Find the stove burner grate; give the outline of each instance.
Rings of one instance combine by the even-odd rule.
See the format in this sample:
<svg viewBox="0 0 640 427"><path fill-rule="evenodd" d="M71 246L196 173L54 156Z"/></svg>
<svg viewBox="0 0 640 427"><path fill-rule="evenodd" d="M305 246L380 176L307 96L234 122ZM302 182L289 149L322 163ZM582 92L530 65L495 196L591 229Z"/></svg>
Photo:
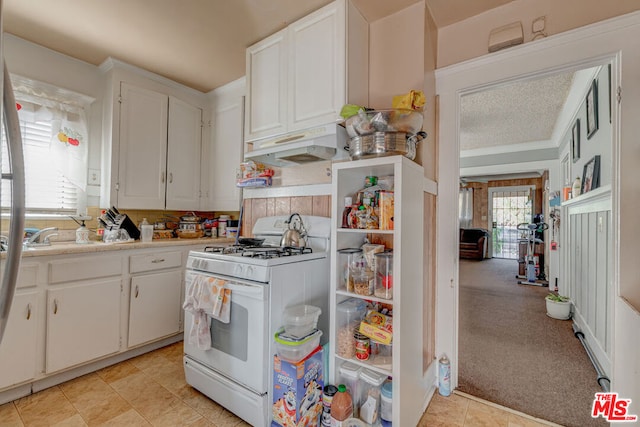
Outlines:
<svg viewBox="0 0 640 427"><path fill-rule="evenodd" d="M307 247L302 248L296 247L283 247L263 245L254 246L248 245L231 245L229 246L207 246L204 248L204 252L224 254L238 254L245 257L250 257L262 259L268 259L289 256L311 253L313 252L311 248Z"/></svg>

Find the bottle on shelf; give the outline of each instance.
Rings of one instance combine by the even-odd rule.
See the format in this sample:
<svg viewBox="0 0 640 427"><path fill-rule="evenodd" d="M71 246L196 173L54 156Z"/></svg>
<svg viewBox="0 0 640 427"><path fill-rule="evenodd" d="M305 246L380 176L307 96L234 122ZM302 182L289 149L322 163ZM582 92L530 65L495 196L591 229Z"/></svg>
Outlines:
<svg viewBox="0 0 640 427"><path fill-rule="evenodd" d="M353 404L351 395L347 390L345 384L340 384L338 387L338 392L334 396L331 405L331 426L341 427L343 421L353 416Z"/></svg>
<svg viewBox="0 0 640 427"><path fill-rule="evenodd" d="M576 197L580 195L581 193L581 180L579 176L574 180L574 182L572 188L572 197Z"/></svg>
<svg viewBox="0 0 640 427"><path fill-rule="evenodd" d="M344 200L344 208L342 216L342 223L341 227L344 228L352 228L350 225L349 217L349 213L351 212L353 201L352 202L352 197L347 196Z"/></svg>

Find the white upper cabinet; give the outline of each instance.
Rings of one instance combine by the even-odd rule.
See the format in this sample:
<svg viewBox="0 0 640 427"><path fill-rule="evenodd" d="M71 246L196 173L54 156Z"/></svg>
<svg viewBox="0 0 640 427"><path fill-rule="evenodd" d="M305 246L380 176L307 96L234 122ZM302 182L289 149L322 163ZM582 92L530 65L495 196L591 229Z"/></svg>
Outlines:
<svg viewBox="0 0 640 427"><path fill-rule="evenodd" d="M165 205L165 182L167 155L167 129L168 107L167 96L163 94L122 82L120 96L120 146L118 162L118 168L117 205L122 208L134 208L163 209Z"/></svg>
<svg viewBox="0 0 640 427"><path fill-rule="evenodd" d="M288 57L289 76L288 81L288 130L293 131L335 121L345 101L345 10L343 2L335 2L290 25L288 29L289 52Z"/></svg>
<svg viewBox="0 0 640 427"><path fill-rule="evenodd" d="M241 190L235 186L236 173L243 158L243 149L244 143L243 136L245 79L241 78L216 89L212 93L212 142L205 157L209 159L210 167L202 173L207 175L208 189L205 194L208 198L206 210L225 211L238 211L240 206Z"/></svg>
<svg viewBox="0 0 640 427"><path fill-rule="evenodd" d="M285 29L248 48L246 52L247 98L247 139L252 140L285 132L287 128L287 45L286 38L287 30Z"/></svg>
<svg viewBox="0 0 640 427"><path fill-rule="evenodd" d="M109 58L100 67L106 76L107 95L104 102L101 207L114 206L125 209L176 210L199 210L201 206L201 177L202 141L207 135L202 123L206 106L206 96L202 93L157 75L122 62Z"/></svg>
<svg viewBox="0 0 640 427"><path fill-rule="evenodd" d="M200 183L200 170L202 122L202 109L191 105L174 97L123 82L121 86L120 101L120 127L117 193L117 205L122 208L152 209L193 210L199 209Z"/></svg>
<svg viewBox="0 0 640 427"><path fill-rule="evenodd" d="M167 168L166 209L175 210L198 209L200 201L200 170L202 123L202 110L174 97L169 97L167 153Z"/></svg>
<svg viewBox="0 0 640 427"><path fill-rule="evenodd" d="M247 79L246 142L335 121L346 98L346 68L345 64L346 48L346 24L345 1L338 0L297 21L286 28L248 48L246 57Z"/></svg>

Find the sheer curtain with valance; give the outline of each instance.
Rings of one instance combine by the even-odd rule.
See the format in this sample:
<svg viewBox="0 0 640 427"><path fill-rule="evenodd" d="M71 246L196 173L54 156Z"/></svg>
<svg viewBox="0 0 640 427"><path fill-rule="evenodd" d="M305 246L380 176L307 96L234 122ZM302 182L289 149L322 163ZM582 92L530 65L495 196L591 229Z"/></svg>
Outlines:
<svg viewBox="0 0 640 427"><path fill-rule="evenodd" d="M460 228L472 228L473 214L473 188L460 188L459 193L459 216Z"/></svg>

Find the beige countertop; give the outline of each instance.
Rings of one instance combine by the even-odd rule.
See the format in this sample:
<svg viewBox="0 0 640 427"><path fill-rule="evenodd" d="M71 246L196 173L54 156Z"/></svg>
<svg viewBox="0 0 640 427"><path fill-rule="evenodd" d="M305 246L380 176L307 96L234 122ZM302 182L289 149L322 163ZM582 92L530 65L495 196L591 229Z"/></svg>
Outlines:
<svg viewBox="0 0 640 427"><path fill-rule="evenodd" d="M172 239L158 239L148 243L143 243L138 240L132 242L114 243L106 243L93 241L88 244L77 244L74 242L55 242L48 246L40 246L22 250L22 257L28 257L80 253L85 253L122 250L152 248L161 248L177 246L202 245L202 247L209 245L221 245L230 244L235 242L235 238L202 238L188 239L174 238ZM2 257L7 256L3 252Z"/></svg>

